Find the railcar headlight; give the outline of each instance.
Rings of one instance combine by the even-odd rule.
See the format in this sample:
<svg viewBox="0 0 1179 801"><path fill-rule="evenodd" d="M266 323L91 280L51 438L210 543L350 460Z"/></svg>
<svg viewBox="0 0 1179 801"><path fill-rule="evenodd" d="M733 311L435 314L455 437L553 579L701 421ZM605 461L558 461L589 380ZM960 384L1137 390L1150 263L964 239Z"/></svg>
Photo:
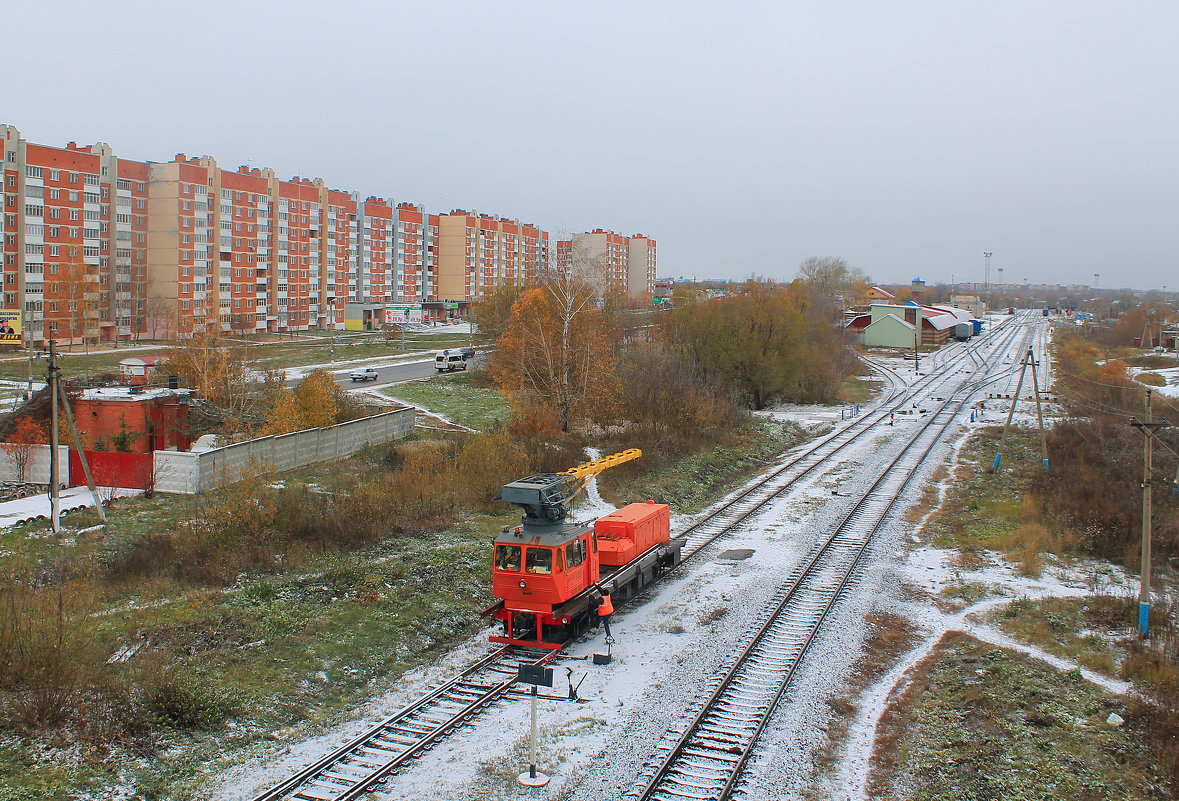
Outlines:
<svg viewBox="0 0 1179 801"><path fill-rule="evenodd" d="M526 583L522 579L519 583L519 586L521 589L526 588Z"/></svg>

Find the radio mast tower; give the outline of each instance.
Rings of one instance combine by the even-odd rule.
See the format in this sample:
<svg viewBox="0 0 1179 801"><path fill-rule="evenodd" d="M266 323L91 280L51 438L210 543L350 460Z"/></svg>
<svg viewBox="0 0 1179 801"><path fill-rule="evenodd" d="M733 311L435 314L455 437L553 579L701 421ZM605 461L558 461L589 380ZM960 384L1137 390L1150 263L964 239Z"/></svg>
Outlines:
<svg viewBox="0 0 1179 801"><path fill-rule="evenodd" d="M993 252L989 251L984 251L984 293L988 299L991 293L991 273L990 260Z"/></svg>

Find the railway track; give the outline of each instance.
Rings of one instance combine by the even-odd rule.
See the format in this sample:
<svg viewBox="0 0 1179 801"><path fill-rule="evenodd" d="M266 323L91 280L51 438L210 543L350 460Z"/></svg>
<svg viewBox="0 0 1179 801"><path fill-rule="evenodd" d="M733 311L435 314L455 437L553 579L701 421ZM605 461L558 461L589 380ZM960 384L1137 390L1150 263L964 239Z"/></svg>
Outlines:
<svg viewBox="0 0 1179 801"><path fill-rule="evenodd" d="M462 672L284 781L255 797L254 801L348 801L362 797L383 783L389 775L452 732L468 723L485 708L509 693L521 664L540 665L552 659L554 652L504 647L469 666Z"/></svg>
<svg viewBox="0 0 1179 801"><path fill-rule="evenodd" d="M709 545L741 524L767 503L778 498L802 479L828 463L831 458L858 441L887 416L917 398L931 398L939 387L953 379L954 374L931 373L912 386L898 386L894 380L894 390L885 401L859 419L807 448L771 472L755 485L744 490L678 534L687 538L680 563L688 561L705 550ZM997 347L1008 348L1017 329L1010 329ZM956 357L962 358L973 352L969 347ZM876 368L896 372L882 365L873 364Z"/></svg>
<svg viewBox="0 0 1179 801"><path fill-rule="evenodd" d="M258 796L252 801L350 801L380 787L389 776L512 691L519 664L543 664L559 654L554 651L535 652L516 648L503 648L492 653L346 743ZM918 397L930 396L950 377L931 372L910 385L891 367L868 360L892 384L888 397L874 409L799 454L766 476L763 481L733 498L681 533L690 537L684 556L685 562L744 521L766 503L778 497L800 479L813 472L866 433L887 414ZM976 348L961 344L959 354L948 349L942 358L946 361L965 358Z"/></svg>
<svg viewBox="0 0 1179 801"><path fill-rule="evenodd" d="M712 692L688 724L669 733L659 747L664 752L648 769L628 796L648 801L696 801L729 799L738 787L745 767L763 730L786 693L803 658L824 623L858 571L863 555L925 460L969 400L989 382L1002 379L1006 375L992 376L993 366L949 396L925 422L808 559L794 569L771 603L759 628L752 632L747 646L731 660L724 672L710 683ZM1010 352L1010 338L1002 351Z"/></svg>

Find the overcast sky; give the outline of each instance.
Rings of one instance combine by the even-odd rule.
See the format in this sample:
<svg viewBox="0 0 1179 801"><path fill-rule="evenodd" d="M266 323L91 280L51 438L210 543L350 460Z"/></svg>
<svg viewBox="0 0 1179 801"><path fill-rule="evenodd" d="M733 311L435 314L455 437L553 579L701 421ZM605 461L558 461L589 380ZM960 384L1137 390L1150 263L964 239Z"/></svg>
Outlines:
<svg viewBox="0 0 1179 801"><path fill-rule="evenodd" d="M879 281L982 281L984 249L1008 282L1063 282L1119 286L1179 288L1179 2L1015 2L547 3L144 2L81 3L20 2L0 13L0 45L8 67L0 87L0 121L16 125L30 142L105 141L124 157L165 162L177 152L214 155L223 167L272 166L280 176L322 177L333 187L425 204L433 212L461 207L534 221L553 232L601 227L656 237L660 275L739 278L754 274L789 280L808 255L841 256Z"/></svg>

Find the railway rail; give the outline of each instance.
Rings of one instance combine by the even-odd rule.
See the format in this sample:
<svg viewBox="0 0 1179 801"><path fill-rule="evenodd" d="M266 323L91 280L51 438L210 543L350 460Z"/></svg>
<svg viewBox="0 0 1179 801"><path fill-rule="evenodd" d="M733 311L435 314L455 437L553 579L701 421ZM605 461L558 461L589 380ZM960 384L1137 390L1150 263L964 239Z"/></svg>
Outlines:
<svg viewBox="0 0 1179 801"><path fill-rule="evenodd" d="M492 653L325 756L256 797L253 801L352 801L380 786L389 775L452 732L468 723L481 711L510 692L521 664L536 665L547 663L556 653L506 647Z"/></svg>
<svg viewBox="0 0 1179 801"><path fill-rule="evenodd" d="M779 497L803 478L829 463L831 458L856 442L889 414L920 397L936 397L933 393L943 384L953 379L953 374L931 373L912 386L898 387L894 381L894 390L886 400L867 414L809 447L766 475L763 480L739 493L678 534L687 538L680 564L701 553L713 542L745 521L767 503ZM1008 348L1017 328L1006 333L998 347ZM964 349L959 358L971 353L972 349ZM883 365L873 365L885 369Z"/></svg>
<svg viewBox="0 0 1179 801"><path fill-rule="evenodd" d="M253 799L257 801L350 801L380 787L388 777L454 731L471 722L481 712L510 693L520 664L542 664L555 658L559 652L506 647L493 652L346 743ZM870 365L888 379L892 388L883 402L766 475L762 481L729 500L681 533L688 537L683 562L704 551L713 542L742 523L766 503L774 499L871 430L873 424L917 398L931 397L951 376L932 370L910 385L895 369L869 359ZM981 346L964 343L938 352L939 360L929 362L935 367L970 358L974 363L983 361L975 353ZM987 349L1008 348L1016 330L1013 325L1002 337L1002 343L992 341Z"/></svg>
<svg viewBox="0 0 1179 801"><path fill-rule="evenodd" d="M728 799L733 795L760 735L785 694L804 655L857 572L867 548L930 453L970 399L989 382L1002 379L1006 374L991 377L992 366L979 378L967 382L944 401L936 413L930 416L811 556L794 569L745 647L712 683L713 690L694 717L679 731L674 731L661 746L665 752L628 795L646 801ZM1009 338L1002 352L1011 347Z"/></svg>

